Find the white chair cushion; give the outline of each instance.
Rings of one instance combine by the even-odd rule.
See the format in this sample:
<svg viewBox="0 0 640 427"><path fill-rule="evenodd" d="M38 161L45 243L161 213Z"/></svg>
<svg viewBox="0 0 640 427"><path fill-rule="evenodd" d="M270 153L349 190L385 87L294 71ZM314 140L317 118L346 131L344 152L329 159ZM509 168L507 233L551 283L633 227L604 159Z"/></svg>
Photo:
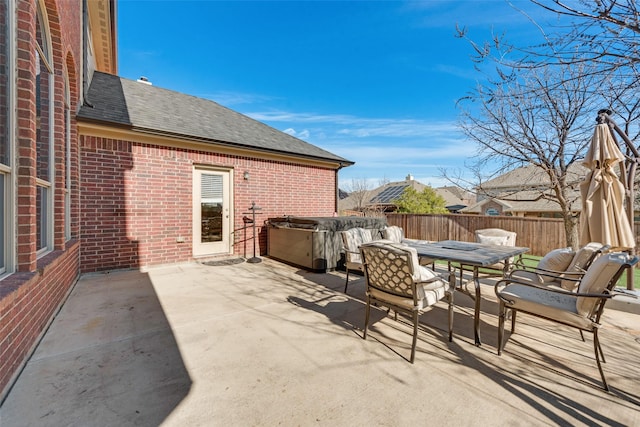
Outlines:
<svg viewBox="0 0 640 427"><path fill-rule="evenodd" d="M623 253L610 253L602 256L595 260L586 273L580 283L578 290L579 293L586 293L597 294L603 292L615 274L628 259L627 255ZM576 309L578 313L584 316L590 316L597 302L596 298L578 297L576 304Z"/></svg>
<svg viewBox="0 0 640 427"><path fill-rule="evenodd" d="M408 309L414 308L414 302L411 296L411 282L415 282L416 290L417 308L422 309L434 304L445 296L448 283L441 279L431 270L420 265L416 249L398 243L383 243L383 241L374 241L367 244L363 244L360 248L375 247L386 247L397 252L398 256L391 255L378 265L369 270L369 279L372 285L368 287L368 291L372 297L389 302ZM393 294L374 287L374 281L379 281L380 288L393 288ZM402 262L400 257L404 253L404 258L407 262Z"/></svg>
<svg viewBox="0 0 640 427"><path fill-rule="evenodd" d="M345 255L348 262L353 263L362 263L361 257L359 253L359 247L364 243L368 243L372 241L372 234L371 230L362 228L353 228L342 232L343 243L347 252Z"/></svg>
<svg viewBox="0 0 640 427"><path fill-rule="evenodd" d="M576 327L588 329L592 328L592 323L589 319L577 312L576 305L577 297L570 294L563 294L529 286L517 284L510 284L500 291L500 295L512 303L506 305L517 309L541 315L545 317L572 325Z"/></svg>
<svg viewBox="0 0 640 427"><path fill-rule="evenodd" d="M506 236L496 236L482 235L478 235L477 238L477 243L492 245L496 245L505 246L507 243L508 237Z"/></svg>
<svg viewBox="0 0 640 427"><path fill-rule="evenodd" d="M573 259L574 259L575 253L571 248L562 248L553 250L546 254L539 262L537 268L544 270L550 270L562 272L567 270ZM553 278L548 276L541 276L542 282L549 282L553 281ZM538 270L536 271L543 272Z"/></svg>
<svg viewBox="0 0 640 427"><path fill-rule="evenodd" d="M480 229L475 231L476 241L477 243L494 244L508 246L515 246L516 242L517 233L497 228L490 228L488 229ZM501 243L504 237L504 243ZM497 239L492 239L494 237Z"/></svg>
<svg viewBox="0 0 640 427"><path fill-rule="evenodd" d="M543 276L538 275L536 272L524 270L516 270L511 273L509 277L515 280L531 282L537 285L542 285L546 282L543 281Z"/></svg>
<svg viewBox="0 0 640 427"><path fill-rule="evenodd" d="M404 233L402 228L397 226L390 226L383 229L383 238L391 241L395 243L401 243L404 238Z"/></svg>
<svg viewBox="0 0 640 427"><path fill-rule="evenodd" d="M567 266L566 270L568 274L562 276L569 278L561 281L561 286L565 289L574 291L578 286L579 282L576 280L572 280L571 272L583 272L586 264L596 251L603 246L599 243L593 242L584 246L577 251L569 265ZM580 277L573 276L574 279L579 279Z"/></svg>
<svg viewBox="0 0 640 427"><path fill-rule="evenodd" d="M515 246L517 233L497 228L491 228L485 229L476 230L475 233L476 242L482 244L506 246ZM486 267L497 270L503 270L505 266L505 262L500 262ZM511 264L514 258L512 257L507 261Z"/></svg>

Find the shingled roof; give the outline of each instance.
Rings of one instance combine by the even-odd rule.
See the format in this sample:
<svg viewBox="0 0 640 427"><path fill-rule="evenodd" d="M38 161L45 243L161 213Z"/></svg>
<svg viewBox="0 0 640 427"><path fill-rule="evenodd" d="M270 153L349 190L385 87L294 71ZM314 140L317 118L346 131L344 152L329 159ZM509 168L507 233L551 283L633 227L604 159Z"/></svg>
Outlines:
<svg viewBox="0 0 640 427"><path fill-rule="evenodd" d="M131 129L199 140L203 142L220 143L237 147L337 163L341 166L348 166L355 163L320 148L218 104L212 101L169 90L100 72L95 72L84 103L77 116L79 120L119 126Z"/></svg>

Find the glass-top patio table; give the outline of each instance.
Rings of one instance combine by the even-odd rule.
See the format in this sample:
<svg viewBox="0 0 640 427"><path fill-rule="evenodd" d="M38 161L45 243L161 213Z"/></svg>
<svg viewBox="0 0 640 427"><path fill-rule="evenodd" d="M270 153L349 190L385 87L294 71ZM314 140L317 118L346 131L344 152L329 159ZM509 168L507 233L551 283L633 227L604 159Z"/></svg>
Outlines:
<svg viewBox="0 0 640 427"><path fill-rule="evenodd" d="M473 298L475 302L474 325L475 344L480 347L481 343L479 328L480 322L480 305L481 299L479 275L479 268L487 267L500 262L504 263L503 274L510 270L510 259L530 251L527 247L502 246L450 240L431 243L423 243L412 242L408 245L416 249L419 256L436 260L458 263L461 270L459 289ZM471 294L463 285L462 270L471 270L473 274L473 280L475 288L475 294Z"/></svg>

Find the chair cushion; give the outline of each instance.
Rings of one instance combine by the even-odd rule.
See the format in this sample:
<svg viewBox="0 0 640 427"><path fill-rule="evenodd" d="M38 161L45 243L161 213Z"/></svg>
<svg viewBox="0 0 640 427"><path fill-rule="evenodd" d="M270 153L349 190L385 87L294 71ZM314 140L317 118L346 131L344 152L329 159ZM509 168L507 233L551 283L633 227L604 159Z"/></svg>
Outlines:
<svg viewBox="0 0 640 427"><path fill-rule="evenodd" d="M490 228L488 229L475 230L475 238L477 243L492 245L509 246L515 246L517 233L497 228ZM485 268L496 270L502 270L506 267L504 262L500 262L486 267ZM512 257L508 259L509 264L513 263L514 258Z"/></svg>
<svg viewBox="0 0 640 427"><path fill-rule="evenodd" d="M477 238L477 243L493 245L497 245L504 246L507 244L508 237L506 236L498 236L482 235L478 235Z"/></svg>
<svg viewBox="0 0 640 427"><path fill-rule="evenodd" d="M610 253L602 256L595 260L586 273L580 282L578 290L579 293L588 293L595 294L602 293L607 287L614 276L628 260L628 256L623 253ZM576 308L578 313L584 316L590 316L595 308L598 298L578 297L576 304Z"/></svg>
<svg viewBox="0 0 640 427"><path fill-rule="evenodd" d="M537 268L545 270L550 270L562 272L567 270L575 256L575 252L570 248L562 248L549 251L539 262ZM549 282L553 281L553 278L548 276L541 276L542 282Z"/></svg>
<svg viewBox="0 0 640 427"><path fill-rule="evenodd" d="M512 308L543 316L547 318L565 323L570 325L588 330L592 328L592 323L589 319L577 312L576 305L577 296L569 294L563 294L539 288L517 284L508 284L498 294L510 302L505 305Z"/></svg>
<svg viewBox="0 0 640 427"><path fill-rule="evenodd" d="M359 246L364 243L368 243L372 241L372 234L371 230L362 228L353 228L341 232L343 243L347 252L344 254L348 263L362 263L361 257L359 251Z"/></svg>
<svg viewBox="0 0 640 427"><path fill-rule="evenodd" d="M428 268L420 266L416 249L395 243L384 243L380 240L361 245L360 250L366 253L368 266L367 273L367 291L370 296L381 301L385 301L408 310L421 309L434 304L445 296L448 283L440 279L438 275ZM413 289L414 284L417 302L414 306Z"/></svg>
<svg viewBox="0 0 640 427"><path fill-rule="evenodd" d="M404 238L404 233L402 228L397 226L389 226L382 230L384 240L389 240L395 243L401 243Z"/></svg>
<svg viewBox="0 0 640 427"><path fill-rule="evenodd" d="M516 242L517 233L497 228L490 228L486 229L480 229L475 231L476 242L480 243L491 244L495 244L507 246L515 246ZM505 243L501 243L503 238ZM497 239L492 239L493 236Z"/></svg>
<svg viewBox="0 0 640 427"><path fill-rule="evenodd" d="M572 260L565 270L569 273L563 276L567 278L561 281L561 285L564 289L571 290L575 290L578 286L579 282L576 280L572 280L571 272L583 272L587 263L591 258L595 252L599 250L602 246L600 243L592 242L579 249L575 254ZM574 277L574 279L579 279L579 277Z"/></svg>
<svg viewBox="0 0 640 427"><path fill-rule="evenodd" d="M381 301L386 301L390 303L406 309L407 310L413 310L414 308L421 310L433 305L443 298L446 294L447 285L445 281L439 280L434 282L426 284L418 284L416 288L419 297L417 307L414 307L413 299L387 293L381 290L371 287L369 287L367 291L371 297Z"/></svg>
<svg viewBox="0 0 640 427"><path fill-rule="evenodd" d="M542 285L545 283L542 276L538 275L536 272L524 270L516 270L510 273L509 277L515 280L531 282L537 285Z"/></svg>

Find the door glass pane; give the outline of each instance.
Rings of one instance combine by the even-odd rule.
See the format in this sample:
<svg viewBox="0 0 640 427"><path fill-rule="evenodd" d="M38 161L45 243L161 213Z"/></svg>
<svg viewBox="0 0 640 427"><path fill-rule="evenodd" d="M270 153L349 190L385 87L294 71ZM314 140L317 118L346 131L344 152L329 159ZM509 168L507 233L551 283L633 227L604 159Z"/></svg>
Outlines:
<svg viewBox="0 0 640 427"><path fill-rule="evenodd" d="M223 233L222 227L223 205L223 180L221 175L211 175L202 173L201 178L201 243L214 242L222 241Z"/></svg>

